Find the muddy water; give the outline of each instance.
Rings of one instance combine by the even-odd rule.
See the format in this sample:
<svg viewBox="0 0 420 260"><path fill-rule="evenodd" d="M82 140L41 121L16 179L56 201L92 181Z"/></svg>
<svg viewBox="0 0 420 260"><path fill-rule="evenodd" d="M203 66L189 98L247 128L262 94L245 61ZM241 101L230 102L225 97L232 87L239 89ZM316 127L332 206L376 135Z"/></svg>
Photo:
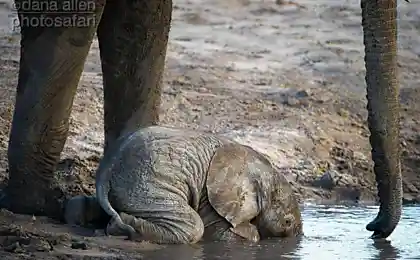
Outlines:
<svg viewBox="0 0 420 260"><path fill-rule="evenodd" d="M254 244L212 243L194 246L178 246L168 247L158 251L145 253L145 259L194 259L199 260L222 259L249 260L300 259L329 259L333 260L344 259L420 259L420 226L417 221L420 217L420 207L405 207L402 220L396 230L387 241L374 241L368 238L370 234L363 228L376 215L377 207L358 207L332 205L316 206L308 204L302 208L305 235L299 239L291 239L283 241L270 240Z"/></svg>

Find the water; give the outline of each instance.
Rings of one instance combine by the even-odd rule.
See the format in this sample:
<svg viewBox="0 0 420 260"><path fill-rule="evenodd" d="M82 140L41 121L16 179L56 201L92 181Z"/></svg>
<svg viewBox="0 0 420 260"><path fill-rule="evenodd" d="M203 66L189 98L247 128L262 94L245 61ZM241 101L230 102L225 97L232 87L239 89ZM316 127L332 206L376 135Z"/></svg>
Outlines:
<svg viewBox="0 0 420 260"><path fill-rule="evenodd" d="M404 207L403 216L398 227L388 240L376 241L369 239L370 233L365 230L365 225L376 216L379 207L371 206L360 207L362 206L314 205L307 204L303 207L302 212L304 223L304 236L299 239L273 240L263 241L257 244L245 243L212 243L190 246L172 246L153 252L145 253L145 259L173 259L186 260L190 259L199 260L233 259L238 260L256 260L297 259L301 260L326 259L336 260L341 259L370 259L374 260L381 259L420 259L420 225L416 219L420 219L420 207Z"/></svg>

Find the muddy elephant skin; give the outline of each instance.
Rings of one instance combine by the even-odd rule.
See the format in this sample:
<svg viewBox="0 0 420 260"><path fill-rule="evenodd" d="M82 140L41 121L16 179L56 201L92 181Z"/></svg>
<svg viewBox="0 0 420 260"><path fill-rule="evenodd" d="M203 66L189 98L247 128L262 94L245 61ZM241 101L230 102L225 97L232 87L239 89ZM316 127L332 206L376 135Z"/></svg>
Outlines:
<svg viewBox="0 0 420 260"><path fill-rule="evenodd" d="M97 199L102 208L113 218L108 227L108 233L125 233L132 238L140 234L141 239L157 243L194 243L201 240L219 240L242 239L254 241L270 237L282 237L295 236L302 233L301 217L297 201L286 178L273 167L266 157L247 146L213 135L181 129L153 126L139 130L120 139L118 147L114 147L102 159L96 173ZM83 204L85 200L73 199Z"/></svg>
<svg viewBox="0 0 420 260"><path fill-rule="evenodd" d="M402 181L400 159L400 141L399 124L400 120L399 87L397 79L397 17L396 0L373 1L367 0L361 0L362 21L364 36L367 93L368 125L371 133L370 142L372 149L372 153L380 203L380 209L376 218L366 226L367 230L374 232L371 238L387 238L396 227L401 217L402 209Z"/></svg>
<svg viewBox="0 0 420 260"><path fill-rule="evenodd" d="M129 132L141 126L152 125L158 123L158 110L161 100L161 83L171 19L172 4L170 0L149 1L87 0L90 6L93 2L95 9L90 12L74 9L74 14L69 13L68 7L64 12L92 22L85 24L81 27L71 26L46 27L38 26L34 27L24 22L21 27L21 55L16 99L8 149L8 156L10 175L4 198L0 204L16 213L42 215L60 219L62 215L62 205L68 196L65 189L56 181L55 168L59 160L68 134L69 120L75 94L89 49L96 32L98 37L103 75L104 95L104 115L105 149L125 131ZM40 15L40 6L47 6L43 0L31 0L29 5L23 0L15 0L15 6L26 8L30 5L37 10L18 9L18 18L24 21ZM50 19L58 15L55 9L53 13L46 12L41 14ZM71 6L83 8L84 4Z"/></svg>

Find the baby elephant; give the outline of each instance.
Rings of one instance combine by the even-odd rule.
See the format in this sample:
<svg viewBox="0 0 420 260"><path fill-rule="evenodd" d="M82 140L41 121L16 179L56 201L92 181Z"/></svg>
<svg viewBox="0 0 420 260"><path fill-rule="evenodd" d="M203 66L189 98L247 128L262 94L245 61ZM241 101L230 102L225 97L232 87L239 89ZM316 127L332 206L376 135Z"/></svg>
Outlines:
<svg viewBox="0 0 420 260"><path fill-rule="evenodd" d="M264 238L294 236L302 233L301 215L290 185L284 176L275 169L266 157L249 147L215 135L192 131L158 126L151 126L122 137L114 145L103 157L96 172L96 198L79 196L73 198L68 202L65 213L67 222L71 224L86 224L101 218L101 213L91 213L101 210L111 218L106 230L106 234L127 234L131 240L135 237L155 243L174 244L196 243L201 240L219 240L242 239L257 241Z"/></svg>

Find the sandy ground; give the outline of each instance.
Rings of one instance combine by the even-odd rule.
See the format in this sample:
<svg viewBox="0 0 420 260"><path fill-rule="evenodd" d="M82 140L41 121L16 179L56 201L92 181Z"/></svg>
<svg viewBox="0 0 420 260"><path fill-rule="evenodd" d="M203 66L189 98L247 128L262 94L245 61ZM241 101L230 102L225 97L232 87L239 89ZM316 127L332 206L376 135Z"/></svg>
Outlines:
<svg viewBox="0 0 420 260"><path fill-rule="evenodd" d="M176 0L174 4L173 22L169 42L161 110L161 124L204 130L231 137L269 155L276 164L286 170L296 192L302 199L317 198L327 199L374 200L376 190L371 166L365 108L366 104L361 19L359 1L309 0L298 0L279 5L271 0ZM418 88L420 65L420 4L417 0L409 4L399 0L399 62L402 110L401 130L402 134L404 189L407 202L419 196L420 178L417 169L420 164L420 126L416 115L420 108L420 94ZM101 155L103 139L102 83L98 45L96 40L89 54L74 105L70 135L62 158L76 158L71 171L59 171L72 183L83 183L82 188L73 184L75 193L90 193L93 189L93 172ZM6 149L18 71L19 51L19 34L10 30L13 16L9 2L0 3L0 132L0 179L7 180ZM333 177L333 189L315 188L317 180L328 175ZM23 249L30 255L34 249Z"/></svg>

